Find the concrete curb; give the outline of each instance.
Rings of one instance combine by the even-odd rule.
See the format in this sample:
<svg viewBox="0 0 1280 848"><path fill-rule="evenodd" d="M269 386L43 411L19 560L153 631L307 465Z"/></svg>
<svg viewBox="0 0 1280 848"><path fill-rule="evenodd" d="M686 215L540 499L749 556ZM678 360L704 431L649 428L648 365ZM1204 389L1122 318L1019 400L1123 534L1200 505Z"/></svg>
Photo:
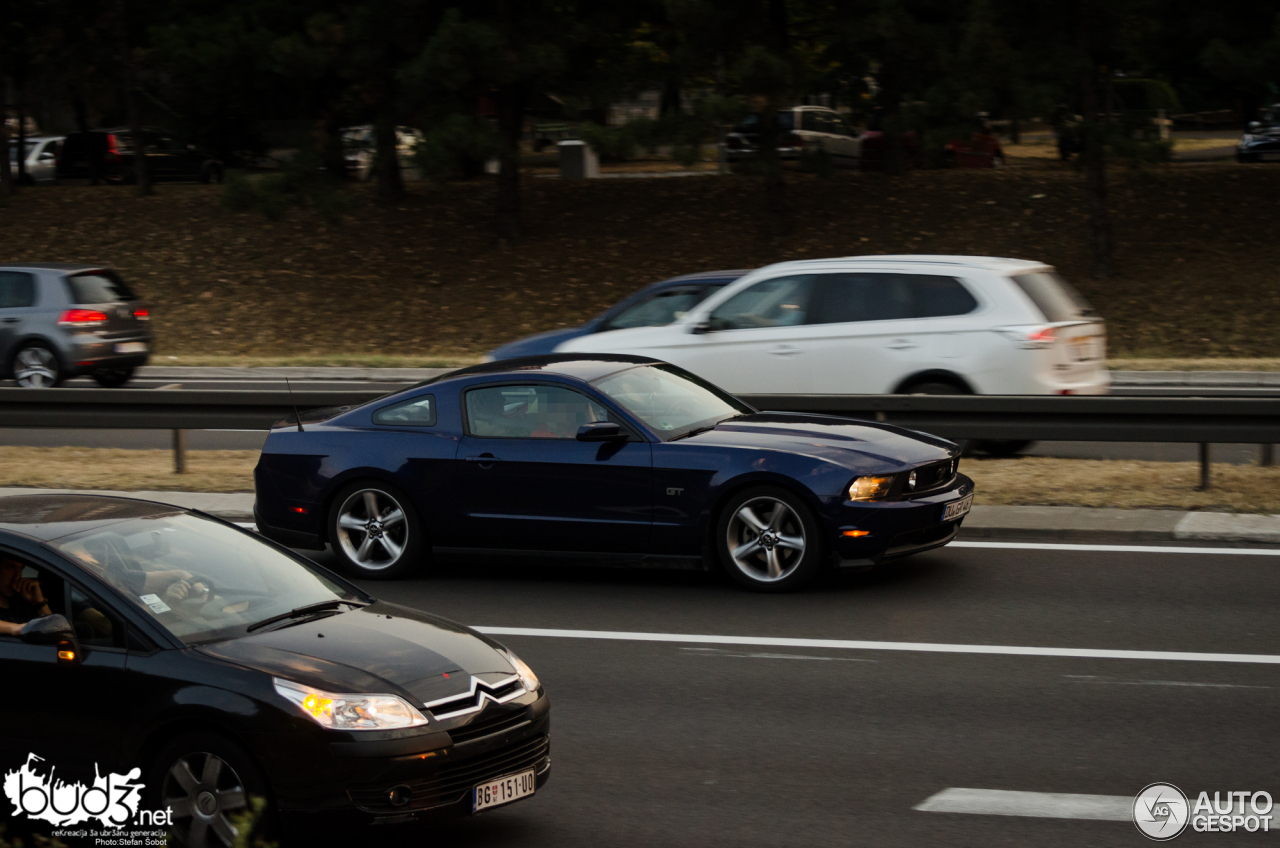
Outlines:
<svg viewBox="0 0 1280 848"><path fill-rule="evenodd" d="M963 525L959 538L966 540L1050 541L1107 544L1134 544L1186 542L1212 542L1220 544L1280 544L1280 515L1262 515L1160 510L1035 506L981 506L975 506ZM197 509L230 521L253 522L254 495L250 493L209 493L162 491L88 491L79 493L137 498L162 502L189 509ZM0 495L77 493L75 490L19 488L0 488Z"/></svg>

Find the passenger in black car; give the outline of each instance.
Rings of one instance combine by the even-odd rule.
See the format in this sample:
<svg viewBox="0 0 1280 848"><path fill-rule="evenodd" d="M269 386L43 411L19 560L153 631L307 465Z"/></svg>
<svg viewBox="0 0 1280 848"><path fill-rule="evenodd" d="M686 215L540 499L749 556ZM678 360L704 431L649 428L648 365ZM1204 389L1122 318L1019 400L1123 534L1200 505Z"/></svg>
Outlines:
<svg viewBox="0 0 1280 848"><path fill-rule="evenodd" d="M16 636L28 621L52 614L37 580L22 577L23 565L12 559L0 555L0 635Z"/></svg>

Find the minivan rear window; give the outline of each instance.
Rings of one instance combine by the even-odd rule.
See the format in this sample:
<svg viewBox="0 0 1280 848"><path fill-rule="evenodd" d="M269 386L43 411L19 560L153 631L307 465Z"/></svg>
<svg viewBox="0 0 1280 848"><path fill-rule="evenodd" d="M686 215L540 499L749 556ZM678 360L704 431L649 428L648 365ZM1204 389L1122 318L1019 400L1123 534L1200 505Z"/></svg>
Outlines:
<svg viewBox="0 0 1280 848"><path fill-rule="evenodd" d="M109 271L97 271L72 275L67 278L73 303L79 305L108 303L122 301L130 301L138 299L118 275Z"/></svg>
<svg viewBox="0 0 1280 848"><path fill-rule="evenodd" d="M1048 322L1067 321L1096 316L1096 312L1080 293L1073 288L1068 282L1055 273L1047 272L1036 272L1027 274L1012 276L1013 280L1019 287L1037 306Z"/></svg>

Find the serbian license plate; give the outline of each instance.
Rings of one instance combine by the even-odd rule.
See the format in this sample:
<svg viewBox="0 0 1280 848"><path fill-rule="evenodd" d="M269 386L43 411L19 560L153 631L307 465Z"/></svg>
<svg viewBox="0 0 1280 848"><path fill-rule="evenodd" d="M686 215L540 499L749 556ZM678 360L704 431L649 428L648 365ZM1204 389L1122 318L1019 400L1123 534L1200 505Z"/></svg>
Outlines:
<svg viewBox="0 0 1280 848"><path fill-rule="evenodd" d="M973 494L962 499L945 505L942 519L944 522L958 519L966 515L971 510L973 499Z"/></svg>
<svg viewBox="0 0 1280 848"><path fill-rule="evenodd" d="M473 787L473 813L514 801L533 794L536 787L536 778L534 768L523 772L489 781Z"/></svg>
<svg viewBox="0 0 1280 848"><path fill-rule="evenodd" d="M121 343L113 345L115 354L138 354L147 352L147 344L143 342L130 342L128 343Z"/></svg>

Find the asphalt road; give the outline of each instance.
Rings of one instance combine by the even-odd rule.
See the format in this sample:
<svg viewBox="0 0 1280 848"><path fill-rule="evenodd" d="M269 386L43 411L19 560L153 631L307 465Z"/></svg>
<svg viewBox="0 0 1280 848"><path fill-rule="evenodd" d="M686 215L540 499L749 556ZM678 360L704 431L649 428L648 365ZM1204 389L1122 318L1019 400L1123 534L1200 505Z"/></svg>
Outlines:
<svg viewBox="0 0 1280 848"><path fill-rule="evenodd" d="M553 701L553 779L533 799L448 825L380 827L377 841L385 845L550 846L800 845L1135 846L1147 843L1130 822L918 811L912 808L949 787L1130 797L1152 782L1170 781L1188 793L1263 789L1280 798L1275 742L1280 713L1280 664L956 653L957 645L1280 655L1279 557L1223 553L1187 554L951 548L914 558L885 571L833 577L808 593L774 597L744 593L716 574L568 569L507 564L448 564L419 579L367 586L385 599L439 613L474 626L678 634L666 642L544 636L500 636L539 673ZM687 635L936 643L941 652L683 642ZM1264 834L1197 834L1187 830L1178 844L1250 845L1274 842Z"/></svg>

